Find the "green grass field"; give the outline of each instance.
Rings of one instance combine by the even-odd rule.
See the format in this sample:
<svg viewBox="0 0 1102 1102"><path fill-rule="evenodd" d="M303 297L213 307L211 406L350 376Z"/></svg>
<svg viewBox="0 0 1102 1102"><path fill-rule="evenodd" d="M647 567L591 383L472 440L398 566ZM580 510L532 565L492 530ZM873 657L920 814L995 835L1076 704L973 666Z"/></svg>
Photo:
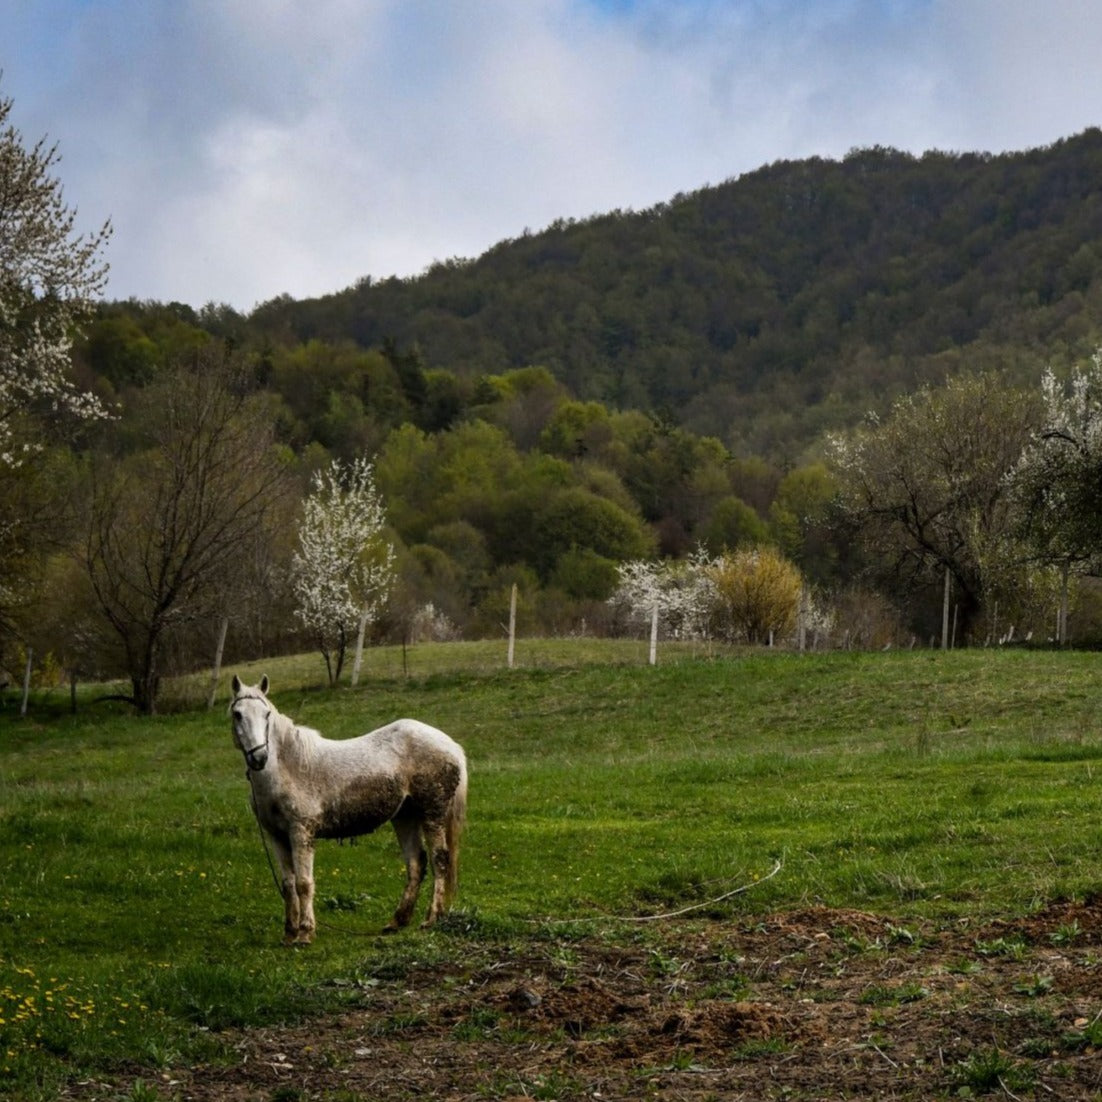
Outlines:
<svg viewBox="0 0 1102 1102"><path fill-rule="evenodd" d="M503 648L472 644L371 652L359 689L322 690L320 660L312 656L265 663L279 709L331 737L350 737L399 715L415 715L449 732L466 747L472 774L458 909L440 929L376 937L396 902L403 874L390 830L354 845L321 844L317 862L320 937L306 952L281 949L281 907L247 802L247 782L225 718L228 670L214 711L204 709L205 677L171 687L178 711L148 720L83 695L77 715L67 715L68 692L35 696L25 719L11 696L0 711L0 1094L52 1098L65 1078L134 1062L146 1066L217 1056L220 1027L278 1022L338 1007L351 984L409 960L462 955L475 942L517 943L552 936L645 937L647 927L621 921L701 903L700 918L741 917L817 903L935 921L1024 913L1045 901L1086 895L1102 888L1102 745L1096 707L1099 655L1018 650L808 655L665 649L657 667L646 666L645 645L568 642L518 645L517 669L503 670ZM720 903L708 903L736 887L749 889ZM240 670L246 681L258 679L260 666Z"/></svg>

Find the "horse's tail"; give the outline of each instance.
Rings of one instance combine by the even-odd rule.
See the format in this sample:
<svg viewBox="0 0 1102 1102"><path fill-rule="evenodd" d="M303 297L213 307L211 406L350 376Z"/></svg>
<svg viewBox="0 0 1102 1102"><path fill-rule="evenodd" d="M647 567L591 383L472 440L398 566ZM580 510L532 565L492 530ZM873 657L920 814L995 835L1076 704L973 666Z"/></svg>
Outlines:
<svg viewBox="0 0 1102 1102"><path fill-rule="evenodd" d="M460 838L466 821L467 799L467 774L465 761L461 759L459 782L449 804L445 825L445 841L449 856L445 886L445 902L450 903L457 893Z"/></svg>

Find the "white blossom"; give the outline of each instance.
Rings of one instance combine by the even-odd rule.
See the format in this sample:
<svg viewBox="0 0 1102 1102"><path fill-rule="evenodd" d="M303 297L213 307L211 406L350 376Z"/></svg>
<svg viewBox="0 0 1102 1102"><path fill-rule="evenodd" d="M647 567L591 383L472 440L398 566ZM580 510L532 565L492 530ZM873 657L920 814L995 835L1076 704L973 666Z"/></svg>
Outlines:
<svg viewBox="0 0 1102 1102"><path fill-rule="evenodd" d="M1007 479L1025 516L1031 539L1041 558L1049 562L1086 563L1097 559L1100 526L1097 520L1099 474L1102 470L1102 351L1095 352L1088 367L1074 369L1066 386L1049 368L1042 378L1043 422Z"/></svg>
<svg viewBox="0 0 1102 1102"><path fill-rule="evenodd" d="M711 572L713 562L703 548L699 548L684 561L656 561L636 560L619 565L619 584L609 603L626 609L631 617L641 623L648 623L656 606L660 624L669 638L688 640L707 638L711 610L715 602L715 587Z"/></svg>
<svg viewBox="0 0 1102 1102"><path fill-rule="evenodd" d="M338 677L346 646L363 618L368 622L376 618L387 596L393 575L394 549L384 536L385 510L375 487L372 464L360 458L345 468L338 460L314 476L299 532L299 548L292 557L292 581L298 605L296 613L303 625L315 636L328 662L331 654L337 654L337 666L334 678Z"/></svg>
<svg viewBox="0 0 1102 1102"><path fill-rule="evenodd" d="M107 415L96 396L79 391L68 376L73 333L90 315L94 299L103 291L108 268L99 256L112 231L109 222L93 235L75 234L75 212L64 204L60 181L51 174L59 158L56 147L42 141L26 149L20 132L7 122L13 101L0 97L0 224L0 465L19 467L36 448L18 447L19 420L29 413L65 413L83 420Z"/></svg>

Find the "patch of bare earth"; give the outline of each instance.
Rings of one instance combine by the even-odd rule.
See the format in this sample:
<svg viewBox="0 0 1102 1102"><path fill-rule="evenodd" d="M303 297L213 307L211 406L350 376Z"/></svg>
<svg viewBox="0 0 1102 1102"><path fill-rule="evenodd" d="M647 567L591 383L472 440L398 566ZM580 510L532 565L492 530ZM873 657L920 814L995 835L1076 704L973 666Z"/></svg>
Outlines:
<svg viewBox="0 0 1102 1102"><path fill-rule="evenodd" d="M1102 1098L1102 906L1102 899L1053 907L1023 920L947 927L908 925L857 912L813 908L754 920L666 925L660 930L580 942L532 941L518 952L480 943L446 975L420 971L359 985L352 1009L295 1027L244 1031L224 1037L235 1057L229 1065L134 1070L112 1082L72 1084L68 1098L118 1098L140 1076L164 1099L209 1100L504 1099L920 1099L982 1096L1070 1100Z"/></svg>

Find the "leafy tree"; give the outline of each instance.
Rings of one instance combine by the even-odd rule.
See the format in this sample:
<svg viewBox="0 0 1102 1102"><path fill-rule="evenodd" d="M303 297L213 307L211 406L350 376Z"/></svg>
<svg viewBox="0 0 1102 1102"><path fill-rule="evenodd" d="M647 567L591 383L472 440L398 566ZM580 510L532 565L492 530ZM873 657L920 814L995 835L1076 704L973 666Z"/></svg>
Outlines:
<svg viewBox="0 0 1102 1102"><path fill-rule="evenodd" d="M588 455L595 455L610 442L612 435L610 414L605 406L596 401L582 402L572 399L560 402L540 437L540 447L548 453L570 459L576 459Z"/></svg>
<svg viewBox="0 0 1102 1102"><path fill-rule="evenodd" d="M291 440L297 444L317 440L347 462L359 455L374 452L390 429L406 420L410 407L395 369L380 352L358 348L348 341L330 343L314 339L302 344L273 351L270 358L270 385L281 394L296 420Z"/></svg>
<svg viewBox="0 0 1102 1102"><path fill-rule="evenodd" d="M425 385L425 397L419 420L420 426L430 432L439 432L450 428L459 418L464 409L470 404L470 386L448 370L429 370L424 373Z"/></svg>
<svg viewBox="0 0 1102 1102"><path fill-rule="evenodd" d="M620 561L642 557L652 550L653 542L650 532L638 517L627 512L615 503L577 487L568 487L548 496L533 510L526 540L521 541L524 561L532 565L543 581L549 577L562 556L578 548L585 548L606 559Z"/></svg>
<svg viewBox="0 0 1102 1102"><path fill-rule="evenodd" d="M897 400L883 422L874 417L849 435L833 437L832 456L839 483L843 519L878 559L889 576L906 587L940 587L947 569L954 582L962 639L971 632L990 586L1019 551L1008 538L1013 522L1008 479L1037 421L1037 402L1031 394L1005 384L996 373L955 376L940 388L927 387Z"/></svg>
<svg viewBox="0 0 1102 1102"><path fill-rule="evenodd" d="M286 468L274 446L271 423L262 403L252 400L244 384L248 374L244 365L212 348L167 373L163 381L142 391L138 417L146 438L146 448L121 456L104 450L95 457L83 559L100 612L113 631L132 689L131 700L143 713L155 712L169 642L220 609L234 580L242 574L253 541L268 539L267 523L284 490Z"/></svg>
<svg viewBox="0 0 1102 1102"><path fill-rule="evenodd" d="M846 551L839 545L833 523L833 506L838 488L832 474L824 463L816 462L792 469L781 479L775 498L769 508L769 521L773 542L808 576L820 584L834 580L840 560Z"/></svg>
<svg viewBox="0 0 1102 1102"><path fill-rule="evenodd" d="M716 504L709 519L700 532L703 545L713 554L717 555L726 550L732 550L740 546L763 544L768 536L767 527L753 508L737 496L729 495Z"/></svg>
<svg viewBox="0 0 1102 1102"><path fill-rule="evenodd" d="M362 458L345 466L338 461L315 475L299 531L299 548L291 560L299 619L315 639L324 657L331 686L339 681L349 643L355 634L357 648L352 682L356 682L366 625L378 616L393 578L394 548L386 536L384 503L376 490L372 465Z"/></svg>
<svg viewBox="0 0 1102 1102"><path fill-rule="evenodd" d="M110 383L114 392L120 392L129 387L148 385L155 378L162 360L159 348L153 339L148 336L132 315L120 312L99 317L87 327L86 339L80 347L80 351L90 368L100 377Z"/></svg>
<svg viewBox="0 0 1102 1102"><path fill-rule="evenodd" d="M566 397L565 389L545 367L528 367L510 371L498 376L490 377L487 381L499 397L495 403L481 411L487 420L504 428L519 450L528 451L538 444L559 403Z"/></svg>
<svg viewBox="0 0 1102 1102"><path fill-rule="evenodd" d="M550 586L561 590L572 598L605 601L616 589L619 579L619 575L616 562L587 547L580 548L575 546L560 555L550 579Z"/></svg>
<svg viewBox="0 0 1102 1102"><path fill-rule="evenodd" d="M428 385L425 377L423 360L420 350L416 345L405 351L400 350L393 338L387 337L383 339L381 351L383 356L392 367L413 413L415 421L419 421L428 397Z"/></svg>
<svg viewBox="0 0 1102 1102"><path fill-rule="evenodd" d="M519 636L532 630L535 620L539 582L533 571L524 565L508 564L498 567L488 579L486 589L477 606L472 623L475 633L486 638L507 636L513 586L517 586L516 629Z"/></svg>
<svg viewBox="0 0 1102 1102"><path fill-rule="evenodd" d="M407 422L391 431L375 461L375 472L380 491L387 502L390 521L405 542L410 545L424 541L426 534L435 523L455 518L443 514L439 508L438 481L440 469L438 458L442 435L433 436Z"/></svg>
<svg viewBox="0 0 1102 1102"><path fill-rule="evenodd" d="M432 544L417 544L399 553L396 574L396 596L390 603L390 609L403 629L403 639L408 637L418 616L429 606L457 627L465 626L469 618L473 592L461 566L444 550Z"/></svg>
<svg viewBox="0 0 1102 1102"><path fill-rule="evenodd" d="M6 647L16 640L31 644L38 653L43 653L37 632L44 587L47 583L45 568L50 558L69 546L75 523L75 503L80 500L81 488L78 464L69 452L59 446L39 450L34 462L12 467L0 467L0 639L0 668Z"/></svg>
<svg viewBox="0 0 1102 1102"><path fill-rule="evenodd" d="M107 266L100 256L112 232L109 222L92 235L75 233L76 212L65 205L60 180L52 174L60 158L56 145L49 145L44 138L27 148L20 132L9 121L14 101L0 96L0 414L0 466L18 466L37 446L25 419L57 409L84 419L103 416L103 407L92 394L80 391L68 377L70 348L76 328L90 318L93 304L106 283Z"/></svg>

